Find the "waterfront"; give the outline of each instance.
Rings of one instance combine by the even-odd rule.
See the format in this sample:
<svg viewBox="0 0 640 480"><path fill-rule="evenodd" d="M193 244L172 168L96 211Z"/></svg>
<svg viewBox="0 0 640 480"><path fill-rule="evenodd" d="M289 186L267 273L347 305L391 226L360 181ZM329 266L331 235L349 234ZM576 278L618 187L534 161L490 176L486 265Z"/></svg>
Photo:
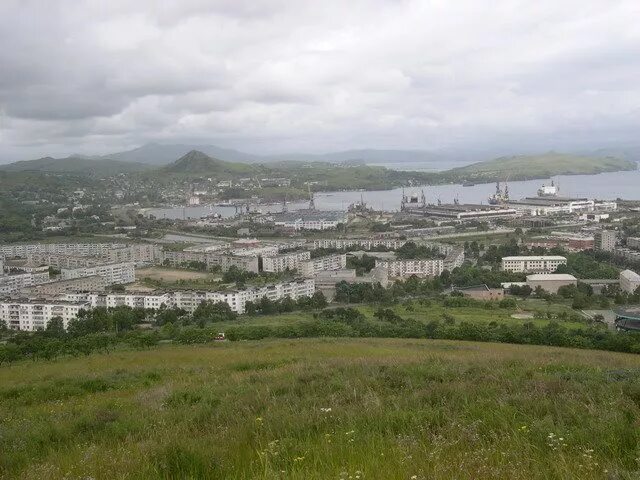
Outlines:
<svg viewBox="0 0 640 480"><path fill-rule="evenodd" d="M615 199L640 200L640 170L631 171L611 172L594 175L570 175L551 177L560 189L560 196L583 197L601 199ZM388 211L397 211L400 207L402 187L391 190L375 191L352 191L320 192L315 195L315 207L320 210L346 210L349 205L362 199L373 208ZM414 192L420 194L423 189L428 203L435 203L439 200L445 203L452 203L456 197L461 203L487 203L487 197L495 191L494 183L464 187L459 184L427 186L404 189L407 194ZM159 218L199 218L216 213L225 217L234 216L235 207L221 207L199 206L197 207L177 207L145 210L145 215L151 214ZM509 182L510 195L512 199L535 196L539 187L543 184L549 184L551 179L538 179L525 181ZM262 205L262 213L281 211L282 205ZM308 202L289 203L287 208L291 211L308 207Z"/></svg>

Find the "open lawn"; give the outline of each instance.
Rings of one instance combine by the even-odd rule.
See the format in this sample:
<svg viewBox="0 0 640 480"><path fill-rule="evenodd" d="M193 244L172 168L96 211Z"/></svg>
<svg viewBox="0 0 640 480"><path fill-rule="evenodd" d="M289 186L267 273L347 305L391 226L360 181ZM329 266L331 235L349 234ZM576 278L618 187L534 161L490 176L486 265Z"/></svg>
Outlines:
<svg viewBox="0 0 640 480"><path fill-rule="evenodd" d="M0 369L0 477L31 479L91 478L105 479L468 479L638 479L640 403L640 356L607 352L468 342L392 339L309 339L222 343L204 346L164 346L145 351L129 351L49 362L23 362Z"/></svg>

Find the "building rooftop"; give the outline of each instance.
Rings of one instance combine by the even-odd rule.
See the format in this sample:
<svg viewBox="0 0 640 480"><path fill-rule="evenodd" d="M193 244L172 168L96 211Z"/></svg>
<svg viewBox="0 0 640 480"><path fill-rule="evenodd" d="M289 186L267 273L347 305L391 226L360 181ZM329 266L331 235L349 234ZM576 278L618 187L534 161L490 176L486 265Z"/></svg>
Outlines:
<svg viewBox="0 0 640 480"><path fill-rule="evenodd" d="M625 270L620 273L620 277L623 277L631 281L640 281L640 275L633 271L629 270Z"/></svg>
<svg viewBox="0 0 640 480"><path fill-rule="evenodd" d="M541 281L545 280L566 281L577 281L577 278L575 276L568 274L533 274L526 277L527 281Z"/></svg>
<svg viewBox="0 0 640 480"><path fill-rule="evenodd" d="M549 256L511 256L503 257L502 260L513 261L531 260L535 261L552 260L562 260L566 261L566 257L562 256L557 256L551 255Z"/></svg>

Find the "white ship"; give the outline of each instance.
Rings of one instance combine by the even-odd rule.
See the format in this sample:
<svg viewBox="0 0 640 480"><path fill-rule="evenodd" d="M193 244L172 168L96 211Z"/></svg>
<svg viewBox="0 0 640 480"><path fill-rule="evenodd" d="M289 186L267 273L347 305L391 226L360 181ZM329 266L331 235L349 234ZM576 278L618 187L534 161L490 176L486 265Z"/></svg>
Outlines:
<svg viewBox="0 0 640 480"><path fill-rule="evenodd" d="M553 180L550 185L544 185L544 184L539 188L537 192L538 196L543 197L557 196L559 191L559 188L554 184Z"/></svg>

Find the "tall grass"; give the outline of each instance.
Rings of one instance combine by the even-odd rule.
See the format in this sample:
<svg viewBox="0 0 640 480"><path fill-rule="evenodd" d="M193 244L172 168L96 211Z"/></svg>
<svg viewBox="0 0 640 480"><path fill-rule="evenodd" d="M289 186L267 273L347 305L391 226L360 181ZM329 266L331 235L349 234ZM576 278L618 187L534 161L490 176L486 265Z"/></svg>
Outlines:
<svg viewBox="0 0 640 480"><path fill-rule="evenodd" d="M638 478L638 423L640 419L640 358L634 355L541 347L442 341L365 339L325 339L246 342L197 347L166 346L143 352L123 352L50 362L25 362L0 369L0 478L53 479L59 478L270 479L556 479Z"/></svg>

